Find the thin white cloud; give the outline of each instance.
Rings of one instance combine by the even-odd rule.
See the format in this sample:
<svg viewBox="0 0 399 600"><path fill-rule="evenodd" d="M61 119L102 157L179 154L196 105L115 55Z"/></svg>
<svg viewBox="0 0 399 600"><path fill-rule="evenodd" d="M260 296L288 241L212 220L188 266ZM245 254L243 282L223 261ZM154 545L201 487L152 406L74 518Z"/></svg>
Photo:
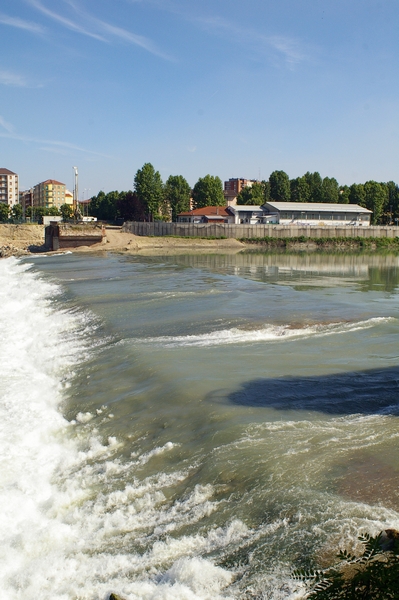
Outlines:
<svg viewBox="0 0 399 600"><path fill-rule="evenodd" d="M8 132L8 134L12 134L14 130L14 129L13 125L9 123L1 116L0 117L0 126ZM1 131L0 133L1 135Z"/></svg>
<svg viewBox="0 0 399 600"><path fill-rule="evenodd" d="M194 21L209 30L218 31L222 31L230 35L234 39L251 46L255 45L257 49L262 51L271 49L278 52L283 58L288 65L292 66L301 62L309 58L303 44L299 40L292 37L280 35L263 35L254 30L237 26L229 21L220 17L210 17L206 18L195 18Z"/></svg>
<svg viewBox="0 0 399 600"><path fill-rule="evenodd" d="M65 27L74 31L93 38L103 42L110 43L110 36L138 46L151 53L165 60L173 60L171 57L161 51L151 39L131 32L125 29L111 24L97 18L82 10L78 4L72 0L64 0L66 4L70 6L79 17L79 23L65 17L49 9L39 0L26 0L35 8L48 17L58 22ZM80 23L84 22L85 26Z"/></svg>
<svg viewBox="0 0 399 600"><path fill-rule="evenodd" d="M66 142L55 140L45 140L14 133L13 128L10 124L6 123L0 116L0 125L6 129L7 133L1 132L0 130L0 137L20 141L27 143L32 143L47 147L47 149L53 147L57 153L60 150L66 150L84 153L89 155L102 157L111 159L113 157L109 155L91 150Z"/></svg>
<svg viewBox="0 0 399 600"><path fill-rule="evenodd" d="M140 47L155 55L160 57L166 60L172 60L172 58L160 51L152 41L146 37L134 34L124 29L107 23L96 19L95 20L99 27L103 29L106 32L118 38Z"/></svg>
<svg viewBox="0 0 399 600"><path fill-rule="evenodd" d="M80 25L63 16L56 13L48 9L38 0L28 0L29 3L43 14L52 19L60 23L67 28L74 31L98 40L105 42L108 41L101 36L95 33L93 33L84 28Z"/></svg>
<svg viewBox="0 0 399 600"><path fill-rule="evenodd" d="M264 39L273 48L282 54L285 58L286 62L292 65L297 64L309 58L302 48L302 46L297 39L284 36L271 36Z"/></svg>
<svg viewBox="0 0 399 600"><path fill-rule="evenodd" d="M13 17L0 13L0 23L6 25L22 29L33 33L40 34L44 33L45 29L41 26L35 23L28 21L23 20L19 18Z"/></svg>
<svg viewBox="0 0 399 600"><path fill-rule="evenodd" d="M28 87L28 84L24 77L16 73L4 70L0 70L0 85L12 86L17 87Z"/></svg>

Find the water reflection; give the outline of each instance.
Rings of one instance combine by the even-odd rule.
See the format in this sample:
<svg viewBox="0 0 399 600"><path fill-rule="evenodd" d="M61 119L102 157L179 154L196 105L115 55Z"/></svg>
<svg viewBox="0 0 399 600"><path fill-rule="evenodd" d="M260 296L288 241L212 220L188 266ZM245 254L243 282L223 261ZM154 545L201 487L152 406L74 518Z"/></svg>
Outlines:
<svg viewBox="0 0 399 600"><path fill-rule="evenodd" d="M131 256L127 260L137 262L149 262L159 263L160 258L165 264L172 264L201 269L206 269L223 274L228 274L270 283L288 284L299 289L306 287L328 287L336 284L339 277L340 285L358 283L360 291L378 290L393 293L399 286L399 256L395 254L378 254L308 253L284 253L278 252L266 253L247 252L235 254L213 254L181 255L158 257Z"/></svg>

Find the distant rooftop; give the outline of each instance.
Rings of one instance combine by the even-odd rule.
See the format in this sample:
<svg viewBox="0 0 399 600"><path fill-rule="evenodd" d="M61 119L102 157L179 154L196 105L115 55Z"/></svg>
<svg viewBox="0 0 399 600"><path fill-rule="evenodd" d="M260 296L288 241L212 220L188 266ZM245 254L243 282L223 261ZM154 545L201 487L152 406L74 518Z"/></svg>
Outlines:
<svg viewBox="0 0 399 600"><path fill-rule="evenodd" d="M207 206L209 207L204 207L185 212L179 213L179 216L229 216L229 214L226 210L226 207L222 206Z"/></svg>
<svg viewBox="0 0 399 600"><path fill-rule="evenodd" d="M323 212L327 211L332 212L344 212L371 213L373 212L368 209L360 206L356 204L318 203L285 202L268 201L264 204L273 208L279 211L304 211L314 212L319 211Z"/></svg>
<svg viewBox="0 0 399 600"><path fill-rule="evenodd" d="M0 168L0 175L16 175L16 173L12 172L12 171L5 168Z"/></svg>
<svg viewBox="0 0 399 600"><path fill-rule="evenodd" d="M56 180L50 179L48 180L47 180L38 184L39 185L48 184L61 185L65 186L65 183L60 182Z"/></svg>

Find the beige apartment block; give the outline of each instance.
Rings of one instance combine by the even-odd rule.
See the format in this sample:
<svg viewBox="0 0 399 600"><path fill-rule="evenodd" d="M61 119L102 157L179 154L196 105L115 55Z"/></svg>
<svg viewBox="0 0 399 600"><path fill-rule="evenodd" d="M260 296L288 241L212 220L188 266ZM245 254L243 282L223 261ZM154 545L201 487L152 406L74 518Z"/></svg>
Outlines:
<svg viewBox="0 0 399 600"><path fill-rule="evenodd" d="M66 203L66 184L56 180L50 179L33 186L33 206L42 206L47 208L54 207L58 208Z"/></svg>
<svg viewBox="0 0 399 600"><path fill-rule="evenodd" d="M18 175L15 173L5 168L0 168L0 202L6 203L11 207L18 203L19 199L19 188Z"/></svg>

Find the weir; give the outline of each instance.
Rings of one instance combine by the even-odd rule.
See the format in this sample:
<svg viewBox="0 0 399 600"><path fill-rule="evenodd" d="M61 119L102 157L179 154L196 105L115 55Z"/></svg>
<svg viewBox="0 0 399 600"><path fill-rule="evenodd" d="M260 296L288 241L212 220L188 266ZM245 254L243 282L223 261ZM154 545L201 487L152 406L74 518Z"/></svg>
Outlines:
<svg viewBox="0 0 399 600"><path fill-rule="evenodd" d="M52 222L45 229L45 246L50 250L56 250L84 246L90 246L105 241L105 228L102 224L94 223L75 224Z"/></svg>

